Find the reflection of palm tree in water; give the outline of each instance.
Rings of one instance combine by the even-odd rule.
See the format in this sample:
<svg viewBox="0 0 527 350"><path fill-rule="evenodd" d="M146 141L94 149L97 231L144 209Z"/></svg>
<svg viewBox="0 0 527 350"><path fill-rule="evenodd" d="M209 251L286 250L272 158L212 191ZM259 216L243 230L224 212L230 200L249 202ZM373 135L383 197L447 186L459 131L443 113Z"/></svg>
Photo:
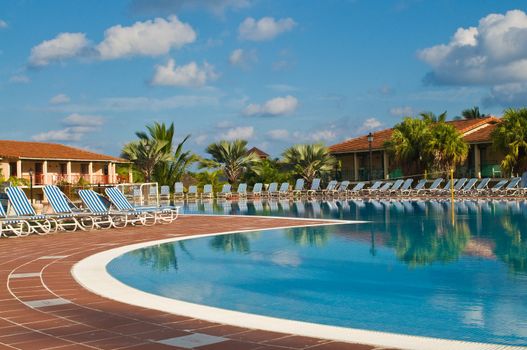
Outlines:
<svg viewBox="0 0 527 350"><path fill-rule="evenodd" d="M171 267L177 271L178 269L178 261L174 242L165 244L142 248L131 252L132 255L140 256L140 265L149 265L154 271L168 271ZM183 241L178 241L177 243L181 250L191 257L190 253L186 248Z"/></svg>
<svg viewBox="0 0 527 350"><path fill-rule="evenodd" d="M523 234L518 223L512 222L511 217L505 216L501 220L501 225L503 229L495 236L495 254L504 262L508 265L511 272L523 272L527 271L527 244L525 240L525 231Z"/></svg>
<svg viewBox="0 0 527 350"><path fill-rule="evenodd" d="M210 242L211 247L217 250L222 250L225 252L250 253L250 244L249 239L246 234L237 233L233 234L220 235L213 237Z"/></svg>
<svg viewBox="0 0 527 350"><path fill-rule="evenodd" d="M325 245L328 240L329 236L328 232L326 227L302 227L300 228L294 228L286 230L287 237L297 244L304 246L310 246L319 247Z"/></svg>
<svg viewBox="0 0 527 350"><path fill-rule="evenodd" d="M436 262L447 262L456 260L464 249L470 238L470 232L467 223L457 223L453 226L448 225L440 220L435 221L416 222L399 226L391 232L391 236L387 244L395 248L397 257L411 266L427 265Z"/></svg>

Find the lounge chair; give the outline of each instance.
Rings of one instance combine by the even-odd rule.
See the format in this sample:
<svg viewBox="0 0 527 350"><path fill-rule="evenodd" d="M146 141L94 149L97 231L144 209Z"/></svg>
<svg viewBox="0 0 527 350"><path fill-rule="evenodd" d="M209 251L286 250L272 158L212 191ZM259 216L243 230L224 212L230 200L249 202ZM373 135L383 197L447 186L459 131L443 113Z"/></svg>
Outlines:
<svg viewBox="0 0 527 350"><path fill-rule="evenodd" d="M166 206L158 207L160 206L136 207L129 202L121 191L115 187L109 187L104 190L111 202L120 212L128 212L132 213L136 212L139 214L145 214L145 219L144 223L146 226L149 222L150 215L153 215L154 223L170 223L178 218L180 206Z"/></svg>
<svg viewBox="0 0 527 350"><path fill-rule="evenodd" d="M331 195L336 188L336 187L338 183L336 180L332 180L327 184L326 188L321 191L322 195L324 196Z"/></svg>
<svg viewBox="0 0 527 350"><path fill-rule="evenodd" d="M386 182L380 187L376 190L372 191L370 191L370 195L374 195L379 196L387 195L393 186L395 184L391 182Z"/></svg>
<svg viewBox="0 0 527 350"><path fill-rule="evenodd" d="M57 220L47 215L37 215L25 193L18 187L7 187L5 191L8 197L10 203L18 218L24 220L29 224L29 228L32 233L36 233L41 235L56 231L57 227Z"/></svg>
<svg viewBox="0 0 527 350"><path fill-rule="evenodd" d="M471 178L462 188L457 191L458 194L461 195L467 195L471 193L475 185L478 180L477 178Z"/></svg>
<svg viewBox="0 0 527 350"><path fill-rule="evenodd" d="M148 205L150 205L151 202L155 202L157 206L158 204L158 193L157 186L150 186L149 189L147 200Z"/></svg>
<svg viewBox="0 0 527 350"><path fill-rule="evenodd" d="M451 189L456 183L458 179L449 179L444 187L438 187L434 189L430 188L427 190L428 194L433 195L440 195L445 194L451 191Z"/></svg>
<svg viewBox="0 0 527 350"><path fill-rule="evenodd" d="M519 187L520 181L521 183L521 178L519 177L515 177L510 180L509 184L507 184L501 193L501 194L506 195L515 195L522 192L522 191Z"/></svg>
<svg viewBox="0 0 527 350"><path fill-rule="evenodd" d="M246 198L247 196L247 184L245 183L241 183L240 185L239 183L237 190L236 195L237 193L238 198Z"/></svg>
<svg viewBox="0 0 527 350"><path fill-rule="evenodd" d="M180 201L185 199L184 186L182 182L176 182L174 185L174 201Z"/></svg>
<svg viewBox="0 0 527 350"><path fill-rule="evenodd" d="M409 178L405 180L397 192L399 193L391 192L391 194L405 195L403 194L407 193L410 189L411 190L414 179Z"/></svg>
<svg viewBox="0 0 527 350"><path fill-rule="evenodd" d="M263 195L269 197L271 197L277 195L278 189L278 183L274 182L273 182L271 183L270 183L267 189L267 191L263 191L262 194Z"/></svg>
<svg viewBox="0 0 527 350"><path fill-rule="evenodd" d="M247 193L248 197L253 197L251 198L260 197L262 194L263 183L256 183L253 187L252 191Z"/></svg>
<svg viewBox="0 0 527 350"><path fill-rule="evenodd" d="M165 185L164 185L160 187L159 200L167 202L166 201L170 202L170 187Z"/></svg>
<svg viewBox="0 0 527 350"><path fill-rule="evenodd" d="M354 196L355 195L359 195L364 188L364 187L366 183L364 182L358 182L350 191L349 189L347 194Z"/></svg>
<svg viewBox="0 0 527 350"><path fill-rule="evenodd" d="M232 192L231 190L232 186L231 185L227 183L222 186L222 188L221 192L217 193L217 197L221 199L227 199L231 197L232 196Z"/></svg>
<svg viewBox="0 0 527 350"><path fill-rule="evenodd" d="M377 181L369 188L367 188L363 189L361 193L364 194L371 194L371 192L374 192L380 188L383 183L383 181Z"/></svg>
<svg viewBox="0 0 527 350"><path fill-rule="evenodd" d="M213 187L211 184L207 184L203 186L203 191L200 196L201 199L212 199L214 196ZM194 186L196 195L197 197L197 188L198 187ZM191 188L192 186L189 187L189 193Z"/></svg>
<svg viewBox="0 0 527 350"><path fill-rule="evenodd" d="M462 188L464 187L468 180L467 178L462 178L458 180L457 181L453 188L455 194L459 193ZM451 189L449 189L448 192L449 194L451 191Z"/></svg>
<svg viewBox="0 0 527 350"><path fill-rule="evenodd" d="M191 185L190 187L189 185L188 191L186 194L186 199L189 200L196 200L198 195L198 190L196 185Z"/></svg>
<svg viewBox="0 0 527 350"><path fill-rule="evenodd" d="M305 180L302 178L298 178L300 179L297 179L294 187L292 193L293 196L299 196L303 194L305 192L304 188Z"/></svg>
<svg viewBox="0 0 527 350"><path fill-rule="evenodd" d="M499 181L494 185L494 186L486 191L486 194L491 195L499 194L499 193L502 189L509 181L510 180L504 179Z"/></svg>
<svg viewBox="0 0 527 350"><path fill-rule="evenodd" d="M289 194L289 188L290 186L288 182L283 182L280 186L280 187L277 193L278 197L282 197L290 195Z"/></svg>
<svg viewBox="0 0 527 350"><path fill-rule="evenodd" d="M402 189L401 191L401 195L405 195L409 196L412 194L417 194L421 191L425 189L426 183L429 181L426 179L421 179L414 188Z"/></svg>
<svg viewBox="0 0 527 350"><path fill-rule="evenodd" d="M490 178L483 178L476 188L472 190L471 194L474 195L478 195L488 191L488 185L490 181Z"/></svg>
<svg viewBox="0 0 527 350"><path fill-rule="evenodd" d="M350 184L350 181L346 180L340 183L337 189L333 191L333 195L337 196L338 197L342 196L346 196L348 192L348 188Z"/></svg>
<svg viewBox="0 0 527 350"><path fill-rule="evenodd" d="M387 194L394 194L399 191L401 187L404 183L404 180L400 179L399 179L395 181L391 187L387 190Z"/></svg>
<svg viewBox="0 0 527 350"><path fill-rule="evenodd" d="M11 217L7 215L2 204L0 202L0 237L4 236L7 237L21 237L29 235L32 232L30 226L29 222L23 219L16 217Z"/></svg>
<svg viewBox="0 0 527 350"><path fill-rule="evenodd" d="M319 178L315 178L312 182L310 188L304 193L308 196L310 196L314 195L320 191L320 187L321 179Z"/></svg>
<svg viewBox="0 0 527 350"><path fill-rule="evenodd" d="M96 227L101 228L105 228L104 224L106 227L123 228L130 224L134 225L138 223L141 224L145 224L147 217L146 213L134 211L133 212L125 211L111 211L109 207L108 208L103 200L102 201L101 195L90 189L82 189L77 193L90 213L100 218L100 220L95 223Z"/></svg>
<svg viewBox="0 0 527 350"><path fill-rule="evenodd" d="M143 205L144 201L143 194L141 189L139 186L135 186L133 189L133 201L134 205Z"/></svg>
<svg viewBox="0 0 527 350"><path fill-rule="evenodd" d="M71 224L67 226L72 226L74 230L78 228L82 230L91 229L95 228L95 222L97 218L84 211L83 211L75 206L60 189L57 185L47 185L42 189L55 215L59 216L64 215L71 220Z"/></svg>
<svg viewBox="0 0 527 350"><path fill-rule="evenodd" d="M416 195L422 195L431 194L435 192L440 190L440 186L444 180L443 178L436 178L428 188L425 187L416 191L415 192Z"/></svg>

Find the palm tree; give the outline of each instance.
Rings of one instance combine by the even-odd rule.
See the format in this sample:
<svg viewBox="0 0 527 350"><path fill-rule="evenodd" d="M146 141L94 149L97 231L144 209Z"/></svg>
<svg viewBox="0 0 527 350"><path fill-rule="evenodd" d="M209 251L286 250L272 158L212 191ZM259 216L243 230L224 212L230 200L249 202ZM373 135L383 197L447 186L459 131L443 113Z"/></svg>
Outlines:
<svg viewBox="0 0 527 350"><path fill-rule="evenodd" d="M428 162L428 156L425 151L425 146L429 141L430 136L429 123L422 119L406 117L403 121L395 126L390 140L384 145L387 149L395 158L396 164L402 167L405 174L419 174L423 173L427 166Z"/></svg>
<svg viewBox="0 0 527 350"><path fill-rule="evenodd" d="M460 132L455 127L444 122L440 122L432 125L430 138L426 146L426 151L431 157L435 170L442 172L447 172L451 169L455 169L455 166L465 161L468 155L469 148L468 144L464 141Z"/></svg>
<svg viewBox="0 0 527 350"><path fill-rule="evenodd" d="M140 140L131 142L125 145L122 151L123 157L133 162L133 164L144 174L145 182L150 182L156 165L160 162L168 161L170 157L170 154L165 152L167 143L165 140L147 139L142 138Z"/></svg>
<svg viewBox="0 0 527 350"><path fill-rule="evenodd" d="M302 177L309 185L314 178L322 176L334 170L337 163L335 158L331 154L328 148L321 144L302 144L298 145L295 145L285 150L283 154L283 162L291 166L295 174Z"/></svg>
<svg viewBox="0 0 527 350"><path fill-rule="evenodd" d="M216 168L221 169L228 182L232 184L236 183L242 174L246 171L248 167L259 162L260 158L254 153L248 153L246 140L241 140L227 141L223 140L216 143L210 144L205 151L211 155L211 159L203 159L201 162L201 168Z"/></svg>
<svg viewBox="0 0 527 350"><path fill-rule="evenodd" d="M474 119L479 119L487 117L487 115L480 113L479 107L475 106L474 108L468 109L463 110L461 114L462 118L467 120Z"/></svg>
<svg viewBox="0 0 527 350"><path fill-rule="evenodd" d="M244 181L251 183L255 183L259 182L266 183L277 182L281 183L290 180L290 174L286 170L282 164L278 160L268 159L263 159L263 160L253 165L244 177Z"/></svg>
<svg viewBox="0 0 527 350"><path fill-rule="evenodd" d="M419 115L425 122L432 123L436 123L445 122L447 117L447 113L446 111L438 115L428 111L429 112L423 112L419 113Z"/></svg>
<svg viewBox="0 0 527 350"><path fill-rule="evenodd" d="M182 177L186 172L190 165L197 161L198 157L189 151L183 151L184 143L189 139L190 135L188 135L177 145L176 150L168 161L158 163L154 169L153 178L161 185L173 186L175 182L181 181Z"/></svg>
<svg viewBox="0 0 527 350"><path fill-rule="evenodd" d="M527 108L520 108L518 109L507 109L505 112L501 121L492 133L493 144L495 148L503 152L505 156L501 163L501 167L505 172L512 173L514 169L522 171L527 168Z"/></svg>

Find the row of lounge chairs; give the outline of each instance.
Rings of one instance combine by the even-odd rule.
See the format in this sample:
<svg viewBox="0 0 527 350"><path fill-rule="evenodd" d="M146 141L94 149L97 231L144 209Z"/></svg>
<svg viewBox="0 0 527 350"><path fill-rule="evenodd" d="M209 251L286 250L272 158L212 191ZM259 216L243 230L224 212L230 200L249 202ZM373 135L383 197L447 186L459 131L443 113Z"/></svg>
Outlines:
<svg viewBox="0 0 527 350"><path fill-rule="evenodd" d="M194 185L189 186L188 192L184 192L184 188L181 182L176 183L174 189L174 201L204 199L216 198L228 199L232 197L242 198L273 197L280 198L306 196L311 197L319 196L326 197L361 196L445 196L450 194L452 187L456 196L515 196L527 193L527 189L519 187L521 178L514 178L501 180L489 188L490 178L479 179L475 178L464 178L444 181L443 177L436 179L428 186L429 181L425 179L421 180L414 186L414 179L400 179L393 181L377 181L367 188L367 182L359 182L350 188L350 181L343 181L339 183L334 180L330 181L324 189L320 188L321 179L314 179L310 187L306 190L304 179L298 179L292 189L287 181L280 185L276 182L270 183L265 191L263 183L257 183L253 186L252 191L248 191L246 183L241 183L234 193L230 184L224 184L221 191L215 194L212 185L205 185L202 192L198 191L198 187ZM161 199L170 199L170 194L168 186L161 186Z"/></svg>
<svg viewBox="0 0 527 350"><path fill-rule="evenodd" d="M47 185L43 189L45 195L50 204L52 214L37 214L23 190L19 187L9 187L5 190L9 204L15 214L10 216L0 203L0 236L26 236L33 233L42 235L57 231L73 231L80 230L84 231L96 229L121 228L131 225L144 225L149 226L158 223L167 224L177 219L179 212L179 207L170 206L156 207L139 207L133 206L119 189L112 187L104 189L107 198L90 189L81 189L78 193L83 203L83 208L77 207L56 185Z"/></svg>

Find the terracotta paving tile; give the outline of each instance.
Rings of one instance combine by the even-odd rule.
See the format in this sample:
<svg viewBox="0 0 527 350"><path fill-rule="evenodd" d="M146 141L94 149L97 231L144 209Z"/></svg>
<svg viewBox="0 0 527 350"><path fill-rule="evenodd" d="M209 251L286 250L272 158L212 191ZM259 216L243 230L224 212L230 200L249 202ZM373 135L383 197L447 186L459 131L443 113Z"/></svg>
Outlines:
<svg viewBox="0 0 527 350"><path fill-rule="evenodd" d="M187 320L174 323L167 324L165 325L175 329L184 330L196 330L211 327L217 325L214 323L203 320L195 319L189 319L191 320Z"/></svg>
<svg viewBox="0 0 527 350"><path fill-rule="evenodd" d="M214 326L206 328L200 329L200 333L217 336L225 336L240 333L245 332L248 330L245 328L228 325L216 325L218 326Z"/></svg>
<svg viewBox="0 0 527 350"><path fill-rule="evenodd" d="M77 334L80 333L84 333L96 330L95 328L81 324L77 324L69 326L59 327L58 327L42 330L42 332L53 336L60 337Z"/></svg>
<svg viewBox="0 0 527 350"><path fill-rule="evenodd" d="M368 345L354 344L339 342L330 342L325 344L312 347L309 348L309 350L371 350L375 348L375 347Z"/></svg>
<svg viewBox="0 0 527 350"><path fill-rule="evenodd" d="M258 344L242 342L240 341L229 340L222 342L213 344L199 347L196 349L203 350L254 350L262 346Z"/></svg>
<svg viewBox="0 0 527 350"><path fill-rule="evenodd" d="M298 336L290 336L281 338L265 342L273 345L282 346L288 347L296 349L304 349L308 347L323 344L328 342L327 340L323 340L315 338L306 337Z"/></svg>
<svg viewBox="0 0 527 350"><path fill-rule="evenodd" d="M160 329L158 330L145 332L143 333L138 333L134 334L134 336L140 339L157 341L158 340L167 339L182 336L188 335L191 333L180 330L170 329Z"/></svg>
<svg viewBox="0 0 527 350"><path fill-rule="evenodd" d="M265 341L269 342L269 341L289 336L288 334L279 333L260 330L249 330L249 331L242 333L235 334L230 336L231 339L251 341L252 342L261 342Z"/></svg>
<svg viewBox="0 0 527 350"><path fill-rule="evenodd" d="M64 346L69 345L72 343L57 338L51 337L34 337L33 340L26 342L15 344L18 349L25 350L41 350L51 348L61 347Z"/></svg>
<svg viewBox="0 0 527 350"><path fill-rule="evenodd" d="M106 339L116 337L118 334L101 329L97 329L95 330L82 333L72 334L68 334L61 336L61 338L72 341L76 342L80 342L80 343Z"/></svg>
<svg viewBox="0 0 527 350"><path fill-rule="evenodd" d="M98 340L86 343L88 345L96 347L102 349L116 349L126 347L139 345L143 344L147 344L147 342L144 342L136 338L123 336L111 338L100 340Z"/></svg>
<svg viewBox="0 0 527 350"><path fill-rule="evenodd" d="M177 347L162 344L156 343L150 343L148 344L143 344L129 347L121 348L123 350L189 350Z"/></svg>

